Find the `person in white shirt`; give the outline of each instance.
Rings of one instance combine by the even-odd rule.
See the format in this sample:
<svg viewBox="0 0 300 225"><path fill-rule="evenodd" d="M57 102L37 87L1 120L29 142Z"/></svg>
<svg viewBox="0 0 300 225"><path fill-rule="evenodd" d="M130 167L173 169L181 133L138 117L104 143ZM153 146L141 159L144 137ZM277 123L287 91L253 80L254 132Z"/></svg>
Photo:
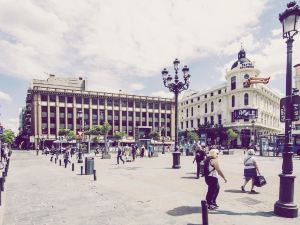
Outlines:
<svg viewBox="0 0 300 225"><path fill-rule="evenodd" d="M244 159L244 179L245 179L244 183L241 187L241 189L244 193L245 191L245 187L250 180L252 180L251 190L250 193L257 194L255 193L259 193L254 190L254 180L257 175L257 173L260 174L258 166L256 161L254 157L255 153L254 149L249 149L247 153L247 155Z"/></svg>

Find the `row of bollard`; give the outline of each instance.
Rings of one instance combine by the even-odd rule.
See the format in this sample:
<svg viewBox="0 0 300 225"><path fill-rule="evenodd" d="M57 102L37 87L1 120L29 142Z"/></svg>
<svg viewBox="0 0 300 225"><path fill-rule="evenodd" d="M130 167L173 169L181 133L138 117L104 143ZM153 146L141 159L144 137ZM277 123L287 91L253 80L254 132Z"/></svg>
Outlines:
<svg viewBox="0 0 300 225"><path fill-rule="evenodd" d="M93 176L95 182L97 179L96 172L95 168L93 171ZM72 171L76 170L75 169L75 166L73 162L72 164ZM83 175L84 174L83 171L83 166L81 166L81 173L79 174ZM62 160L60 158L59 160L59 166L63 165L62 164ZM50 157L50 162L54 161L53 160L53 156ZM57 159L55 156L54 160L55 164L57 163ZM67 162L63 163L65 164L64 167L67 168Z"/></svg>
<svg viewBox="0 0 300 225"><path fill-rule="evenodd" d="M0 177L0 190L1 188L0 193L0 207L2 204L2 193L4 190L4 184L6 180L6 178L8 175L8 171L10 163L10 158L8 158L6 162L6 164L4 168L4 171L2 173L2 177Z"/></svg>

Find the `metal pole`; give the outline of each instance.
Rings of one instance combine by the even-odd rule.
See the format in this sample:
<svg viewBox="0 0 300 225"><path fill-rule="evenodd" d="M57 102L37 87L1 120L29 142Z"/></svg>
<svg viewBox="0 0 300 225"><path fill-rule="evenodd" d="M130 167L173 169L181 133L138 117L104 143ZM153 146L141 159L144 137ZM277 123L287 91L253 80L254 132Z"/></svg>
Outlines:
<svg viewBox="0 0 300 225"><path fill-rule="evenodd" d="M72 171L74 171L74 163L72 163Z"/></svg>
<svg viewBox="0 0 300 225"><path fill-rule="evenodd" d="M81 166L81 175L83 175L83 166Z"/></svg>
<svg viewBox="0 0 300 225"><path fill-rule="evenodd" d="M293 174L293 167L292 154L293 156L292 147L291 134L292 116L292 112L293 108L292 103L292 52L293 40L294 39L290 38L286 41L287 45L287 56L286 79L286 104L285 127L285 139L283 156L282 171L279 175L280 179L279 200L275 203L274 208L274 212L275 214L283 217L294 218L298 216L298 210L297 206L294 202L294 185L295 177Z"/></svg>
<svg viewBox="0 0 300 225"><path fill-rule="evenodd" d="M177 90L175 92L175 151L179 151L178 144L178 94L179 94Z"/></svg>
<svg viewBox="0 0 300 225"><path fill-rule="evenodd" d="M97 179L96 174L96 170L94 168L93 173L94 177L94 181L98 180Z"/></svg>
<svg viewBox="0 0 300 225"><path fill-rule="evenodd" d="M201 201L202 217L202 225L209 225L208 222L208 212L207 203L204 199L203 201Z"/></svg>

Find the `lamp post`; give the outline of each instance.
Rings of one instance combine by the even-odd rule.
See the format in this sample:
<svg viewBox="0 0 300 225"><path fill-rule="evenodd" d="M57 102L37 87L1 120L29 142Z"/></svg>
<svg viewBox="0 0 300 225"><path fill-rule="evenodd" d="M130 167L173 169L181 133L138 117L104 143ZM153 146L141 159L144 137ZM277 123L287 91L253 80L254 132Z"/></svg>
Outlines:
<svg viewBox="0 0 300 225"><path fill-rule="evenodd" d="M162 127L161 129L162 137L163 137L162 141L163 145L162 154L165 154L165 127Z"/></svg>
<svg viewBox="0 0 300 225"><path fill-rule="evenodd" d="M79 144L78 160L78 163L83 163L82 154L82 141L80 141ZM81 117L80 123L81 121L81 126L82 126L82 118L83 119L82 115L82 111L80 109L77 113L77 115L80 119ZM80 140L82 140L82 137L80 137ZM82 131L82 127L81 128Z"/></svg>
<svg viewBox="0 0 300 225"><path fill-rule="evenodd" d="M284 217L294 218L298 216L298 210L297 206L294 202L294 186L295 176L293 175L292 146L291 134L292 116L292 108L293 110L292 101L292 45L294 40L293 38L298 32L297 28L297 24L300 14L300 10L298 5L296 5L296 2L291 2L287 4L287 9L283 13L279 14L279 19L282 24L283 30L283 38L287 38L287 55L286 78L286 99L285 130L285 135L283 156L282 171L279 175L280 179L279 200L275 203L274 208L274 213L279 216Z"/></svg>
<svg viewBox="0 0 300 225"><path fill-rule="evenodd" d="M180 61L176 58L173 63L175 72L174 78L169 73L165 67L161 73L162 73L162 75L164 86L168 88L170 92L173 92L175 96L175 150L173 153L173 164L172 168L177 169L181 168L180 163L180 154L178 146L178 96L183 90L187 90L189 86L189 77L190 79L189 68L185 65L182 70L183 74L184 81L183 82L179 81L178 73ZM172 83L173 78L174 80Z"/></svg>
<svg viewBox="0 0 300 225"><path fill-rule="evenodd" d="M256 144L255 141L255 120L253 120L251 121L252 127L252 133L251 137L253 146Z"/></svg>

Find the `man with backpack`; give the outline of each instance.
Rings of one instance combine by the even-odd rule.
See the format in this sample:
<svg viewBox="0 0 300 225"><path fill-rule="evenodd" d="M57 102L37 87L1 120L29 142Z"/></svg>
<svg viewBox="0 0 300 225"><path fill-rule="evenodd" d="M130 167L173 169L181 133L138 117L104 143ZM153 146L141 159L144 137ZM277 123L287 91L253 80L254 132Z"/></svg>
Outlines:
<svg viewBox="0 0 300 225"><path fill-rule="evenodd" d="M218 196L220 187L218 179L219 174L224 180L226 184L227 181L223 173L220 168L218 161L218 157L219 153L218 149L212 149L209 151L209 155L204 161L204 170L203 174L205 178L205 181L208 186L208 190L206 196L206 200L208 205L208 209L211 210L215 209L219 207L216 202L216 200Z"/></svg>
<svg viewBox="0 0 300 225"><path fill-rule="evenodd" d="M196 179L199 179L201 170L201 162L205 159L206 155L205 151L203 150L199 144L195 144L194 148L196 151L195 157L193 161L193 164L196 160L197 168L197 175Z"/></svg>

